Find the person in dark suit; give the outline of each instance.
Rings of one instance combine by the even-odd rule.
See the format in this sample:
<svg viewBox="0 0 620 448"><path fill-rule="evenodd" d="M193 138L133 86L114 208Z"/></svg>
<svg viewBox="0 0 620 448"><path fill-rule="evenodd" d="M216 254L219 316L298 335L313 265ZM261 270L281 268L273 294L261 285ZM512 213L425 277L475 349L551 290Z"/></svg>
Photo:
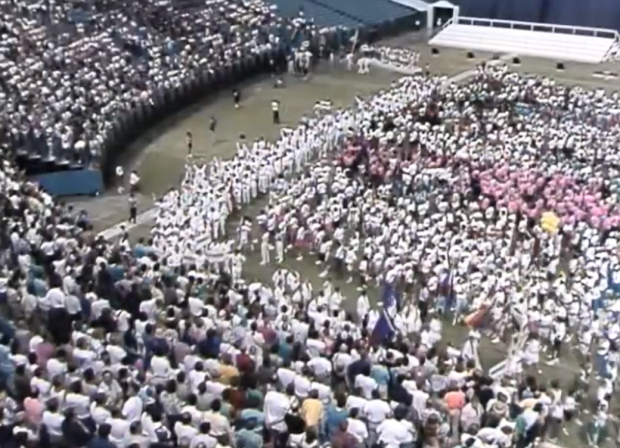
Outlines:
<svg viewBox="0 0 620 448"><path fill-rule="evenodd" d="M80 448L88 445L92 438L92 435L85 426L75 415L74 409L68 408L64 414L65 418L61 425L61 428L64 441L69 448Z"/></svg>
<svg viewBox="0 0 620 448"><path fill-rule="evenodd" d="M97 435L88 443L87 448L116 448L116 445L109 440L109 438L111 431L111 426L108 424L102 424L97 431Z"/></svg>

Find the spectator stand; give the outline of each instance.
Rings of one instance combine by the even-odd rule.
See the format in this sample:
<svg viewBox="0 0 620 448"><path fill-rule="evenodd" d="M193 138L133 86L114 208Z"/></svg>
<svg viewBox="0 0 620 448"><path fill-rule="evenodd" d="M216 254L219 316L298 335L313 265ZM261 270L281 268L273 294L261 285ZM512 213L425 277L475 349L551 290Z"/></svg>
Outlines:
<svg viewBox="0 0 620 448"><path fill-rule="evenodd" d="M356 29L368 40L377 38L400 19L413 19L411 11L386 3L373 18L355 16L348 7L339 9L330 3L295 1L296 12L288 5L280 16L276 6L257 1L249 3L240 2L180 0L156 2L141 0L129 6L113 1L96 0L77 4L51 4L49 12L34 4L3 10L5 18L0 33L4 43L0 61L0 69L4 74L0 102L6 111L8 140L16 152L18 165L54 196L90 195L102 192L121 154L132 140L163 119L214 92L254 75L275 69L295 47L309 45L313 54L325 56L347 45Z"/></svg>

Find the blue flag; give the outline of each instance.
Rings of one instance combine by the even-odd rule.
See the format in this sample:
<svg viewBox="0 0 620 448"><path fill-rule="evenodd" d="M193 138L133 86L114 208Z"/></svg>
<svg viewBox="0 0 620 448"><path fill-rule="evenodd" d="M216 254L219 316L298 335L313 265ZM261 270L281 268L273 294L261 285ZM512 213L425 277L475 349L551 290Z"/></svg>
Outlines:
<svg viewBox="0 0 620 448"><path fill-rule="evenodd" d="M613 302L608 300L617 300L620 295L620 282L617 283L614 281L613 272L610 265L607 271L607 286L606 290L601 293L596 299L592 300L591 306L594 313L598 312L599 310L604 308Z"/></svg>
<svg viewBox="0 0 620 448"><path fill-rule="evenodd" d="M384 281L382 291L382 299L383 307L391 312L392 309L396 310L400 310L402 305L401 298L393 284Z"/></svg>
<svg viewBox="0 0 620 448"><path fill-rule="evenodd" d="M619 283L615 283L614 281L613 274L611 267L608 267L607 280L607 292L611 294L620 294L620 281Z"/></svg>
<svg viewBox="0 0 620 448"><path fill-rule="evenodd" d="M386 309L381 309L380 315L370 336L370 340L372 344L380 344L392 338L396 334L396 330L393 324L392 319Z"/></svg>

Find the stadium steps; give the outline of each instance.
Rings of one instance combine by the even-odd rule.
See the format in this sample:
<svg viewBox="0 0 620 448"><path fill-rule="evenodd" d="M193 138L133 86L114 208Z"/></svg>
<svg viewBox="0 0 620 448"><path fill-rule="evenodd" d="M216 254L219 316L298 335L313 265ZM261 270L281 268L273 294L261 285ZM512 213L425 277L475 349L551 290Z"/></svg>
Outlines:
<svg viewBox="0 0 620 448"><path fill-rule="evenodd" d="M388 0L309 0L307 1L316 4L357 21L367 25L376 25L410 16L414 13L410 8L394 3Z"/></svg>

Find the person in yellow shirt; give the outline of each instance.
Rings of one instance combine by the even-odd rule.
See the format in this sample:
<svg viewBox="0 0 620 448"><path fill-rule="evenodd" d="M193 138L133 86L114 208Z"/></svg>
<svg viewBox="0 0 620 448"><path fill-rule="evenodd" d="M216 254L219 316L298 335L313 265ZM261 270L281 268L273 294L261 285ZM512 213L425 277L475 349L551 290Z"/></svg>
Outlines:
<svg viewBox="0 0 620 448"><path fill-rule="evenodd" d="M231 359L229 355L224 355L222 358L222 362L219 369L219 374L220 376L219 381L225 385L229 385L233 377L239 376L239 372L237 368L233 365Z"/></svg>
<svg viewBox="0 0 620 448"><path fill-rule="evenodd" d="M300 414L306 425L306 429L313 428L318 429L320 423L323 417L324 407L322 403L319 399L318 391L313 389L309 392L309 396L302 402Z"/></svg>

